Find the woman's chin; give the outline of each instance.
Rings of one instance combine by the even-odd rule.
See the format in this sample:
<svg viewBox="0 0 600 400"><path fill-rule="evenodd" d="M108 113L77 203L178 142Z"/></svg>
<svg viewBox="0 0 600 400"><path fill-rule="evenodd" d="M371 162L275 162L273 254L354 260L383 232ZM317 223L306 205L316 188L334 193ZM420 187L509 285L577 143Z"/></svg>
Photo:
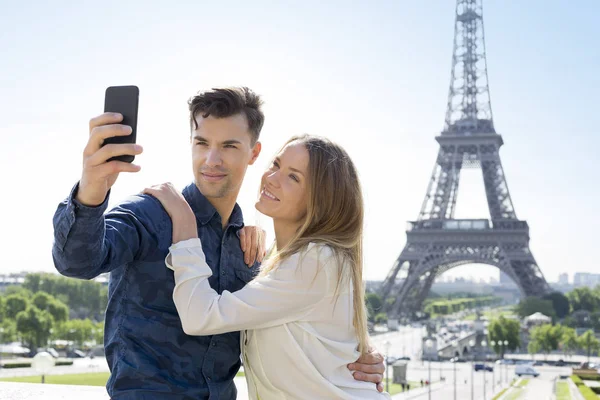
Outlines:
<svg viewBox="0 0 600 400"><path fill-rule="evenodd" d="M259 199L255 204L255 209L264 215L271 217L272 217L270 213L269 212L269 207L264 204L264 202Z"/></svg>

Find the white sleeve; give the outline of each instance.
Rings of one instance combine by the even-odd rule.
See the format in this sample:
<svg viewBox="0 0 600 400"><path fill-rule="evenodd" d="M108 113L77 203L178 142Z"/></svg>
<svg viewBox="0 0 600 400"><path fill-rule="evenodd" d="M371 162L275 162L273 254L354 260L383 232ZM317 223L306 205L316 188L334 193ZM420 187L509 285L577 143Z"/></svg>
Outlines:
<svg viewBox="0 0 600 400"><path fill-rule="evenodd" d="M247 329L256 329L279 325L289 322L299 320L324 298L333 294L328 292L327 272L325 265L331 258L320 254L319 246L309 244L309 249L301 254L295 254L285 261L273 272L264 277L257 278L242 289L234 293L225 291L220 295L209 286L208 279L212 274L203 253L200 240L196 238L180 242L172 246L166 260L167 267L173 270L176 284L173 297L185 333L191 335L210 335Z"/></svg>

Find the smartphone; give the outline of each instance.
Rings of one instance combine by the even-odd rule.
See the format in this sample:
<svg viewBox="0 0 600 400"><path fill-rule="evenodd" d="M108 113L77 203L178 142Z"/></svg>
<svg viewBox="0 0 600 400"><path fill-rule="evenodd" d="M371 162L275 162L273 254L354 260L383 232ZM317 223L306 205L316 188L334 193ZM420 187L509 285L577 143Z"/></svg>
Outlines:
<svg viewBox="0 0 600 400"><path fill-rule="evenodd" d="M114 143L116 144L131 143L136 143L137 120L138 114L139 88L136 86L111 86L106 89L105 96L105 101L104 112L116 112L124 115L121 124L130 126L132 129L132 134L125 136L119 136L108 138L104 141L103 145ZM134 155L121 155L110 158L108 161L117 160L131 163L134 159Z"/></svg>

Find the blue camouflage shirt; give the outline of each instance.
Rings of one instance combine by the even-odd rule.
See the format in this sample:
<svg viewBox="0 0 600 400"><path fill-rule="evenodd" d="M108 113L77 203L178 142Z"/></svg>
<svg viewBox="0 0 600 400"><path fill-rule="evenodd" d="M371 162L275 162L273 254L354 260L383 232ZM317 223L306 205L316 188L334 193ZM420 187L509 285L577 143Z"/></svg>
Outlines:
<svg viewBox="0 0 600 400"><path fill-rule="evenodd" d="M240 337L238 332L202 337L189 336L184 333L172 297L174 282L173 272L165 266L165 258L172 243L172 227L170 218L158 200L148 195L133 196L105 214L108 198L99 207L87 207L75 201L77 184L67 199L60 203L54 217L54 242L52 252L56 268L62 275L83 279L91 279L102 273L110 272L104 339L105 351L111 375L106 387L109 394L115 400L139 399L236 399L236 390L233 380L240 367ZM207 260L214 273L208 282L218 292L239 290L257 274L259 265L249 268L245 263L238 236L243 220L241 209L236 204L227 226L223 231L221 217L193 183L182 191L196 216L198 231Z"/></svg>

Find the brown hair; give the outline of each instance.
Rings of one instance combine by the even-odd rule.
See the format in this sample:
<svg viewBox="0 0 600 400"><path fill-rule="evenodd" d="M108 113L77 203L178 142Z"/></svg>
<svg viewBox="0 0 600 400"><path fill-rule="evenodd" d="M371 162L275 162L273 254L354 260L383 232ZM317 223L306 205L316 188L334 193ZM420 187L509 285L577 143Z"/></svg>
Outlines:
<svg viewBox="0 0 600 400"><path fill-rule="evenodd" d="M200 92L188 100L190 115L190 129L198 129L196 117L200 113L204 119L211 115L216 118L226 118L240 113L245 116L252 139L252 146L258 141L261 129L264 123L264 115L261 109L263 103L259 96L247 87L233 87L229 88L214 88L210 91Z"/></svg>
<svg viewBox="0 0 600 400"><path fill-rule="evenodd" d="M292 137L283 147L293 142L303 144L309 152L308 183L308 201L306 218L291 241L283 249L274 249L260 274L264 276L274 269L284 260L294 254L306 249L310 242L326 245L332 249L338 265L338 289L343 279L350 279L353 289L353 323L356 333L361 354L368 353L368 342L367 323L362 275L363 265L363 231L364 207L361 187L355 166L343 148L327 139L308 135Z"/></svg>

